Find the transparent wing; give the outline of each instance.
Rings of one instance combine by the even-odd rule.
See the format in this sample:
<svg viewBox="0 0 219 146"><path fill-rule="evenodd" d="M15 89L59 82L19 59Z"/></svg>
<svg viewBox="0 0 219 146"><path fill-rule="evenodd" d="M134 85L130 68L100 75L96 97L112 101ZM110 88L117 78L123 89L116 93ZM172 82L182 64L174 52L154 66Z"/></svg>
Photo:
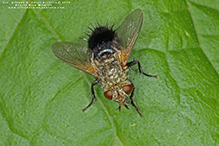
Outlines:
<svg viewBox="0 0 219 146"><path fill-rule="evenodd" d="M76 44L69 42L57 42L52 45L52 50L56 57L57 57L63 61L76 68L89 73L97 77L97 73L93 67L92 66L90 61L91 55L87 47L77 44Z"/></svg>
<svg viewBox="0 0 219 146"><path fill-rule="evenodd" d="M127 15L121 24L116 31L117 34L119 39L121 42L121 63L124 65L126 65L128 58L136 41L140 31L142 25L143 19L143 14L141 10L139 9L137 9L133 11L128 15Z"/></svg>

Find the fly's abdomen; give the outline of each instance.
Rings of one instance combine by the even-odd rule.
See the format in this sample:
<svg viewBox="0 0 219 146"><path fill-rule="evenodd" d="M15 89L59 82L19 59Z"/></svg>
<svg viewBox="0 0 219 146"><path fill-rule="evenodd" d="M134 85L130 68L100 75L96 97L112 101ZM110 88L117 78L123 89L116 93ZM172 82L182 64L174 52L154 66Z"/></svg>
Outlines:
<svg viewBox="0 0 219 146"><path fill-rule="evenodd" d="M118 38L115 32L115 31L112 30L112 27L110 28L104 26L100 26L100 27L95 28L92 32L88 41L88 46L92 51L92 52L94 55L94 59L97 60L101 59L102 56L106 55L110 55L115 53L115 49L114 51L113 46L119 48L118 45Z"/></svg>

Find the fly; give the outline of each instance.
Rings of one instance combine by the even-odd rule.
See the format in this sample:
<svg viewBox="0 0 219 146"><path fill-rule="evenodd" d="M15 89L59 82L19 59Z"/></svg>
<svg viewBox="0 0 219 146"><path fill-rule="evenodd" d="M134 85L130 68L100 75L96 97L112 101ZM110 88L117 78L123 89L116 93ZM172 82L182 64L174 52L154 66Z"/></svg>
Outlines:
<svg viewBox="0 0 219 146"><path fill-rule="evenodd" d="M84 112L87 108L91 106L95 98L94 85L100 83L104 89L104 96L108 99L113 100L119 103L119 111L121 111L121 105L123 105L128 109L130 108L125 104L129 104L134 107L141 117L144 116L140 113L140 109L134 104L133 99L135 88L132 82L128 78L128 68L138 63L138 68L140 73L146 76L151 77L157 78L157 75L151 75L144 73L140 64L138 60L127 62L130 54L136 41L140 31L142 25L143 19L143 14L140 9L136 9L129 14L125 18L119 27L115 31L113 27L103 26L99 26L89 30L91 30L91 34L88 34L89 37L88 42L88 47L82 45L69 42L57 42L52 45L52 50L55 55L56 56L63 61L76 68L86 72L98 78L92 83L91 87L92 99L90 103L82 110ZM126 99L130 93L130 101Z"/></svg>

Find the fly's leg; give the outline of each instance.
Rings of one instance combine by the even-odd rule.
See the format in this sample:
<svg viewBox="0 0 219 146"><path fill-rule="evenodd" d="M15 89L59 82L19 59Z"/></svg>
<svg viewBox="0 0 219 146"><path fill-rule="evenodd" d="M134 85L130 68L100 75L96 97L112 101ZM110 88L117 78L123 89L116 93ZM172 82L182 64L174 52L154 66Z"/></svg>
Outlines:
<svg viewBox="0 0 219 146"><path fill-rule="evenodd" d="M90 103L83 109L82 108L83 113L87 108L91 106L95 98L95 95L93 86L99 83L99 79L98 79L94 81L91 86L92 99Z"/></svg>
<svg viewBox="0 0 219 146"><path fill-rule="evenodd" d="M139 61L137 60L135 60L126 64L127 67L130 67L138 63L138 68L140 73L146 76L151 77L157 78L157 75L151 75L144 73L141 66Z"/></svg>
<svg viewBox="0 0 219 146"><path fill-rule="evenodd" d="M129 104L130 104L134 107L141 117L142 117L144 116L140 113L140 109L138 108L137 107L134 103L133 100L133 98L135 87L131 82L131 84L133 88L132 92L130 96L130 98L131 102L126 100L124 101Z"/></svg>
<svg viewBox="0 0 219 146"><path fill-rule="evenodd" d="M151 75L144 73L141 66L139 61L137 60L135 60L126 64L127 67L130 67L136 64L138 64L138 68L140 73L146 76L151 77L157 78L157 75ZM125 100L125 102L132 105L137 111L142 118L144 116L140 113L140 109L138 108L137 107L134 103L133 101L133 97L135 89L135 87L131 82L131 84L133 88L132 92L130 96L130 100L132 101L129 101Z"/></svg>
<svg viewBox="0 0 219 146"><path fill-rule="evenodd" d="M129 108L123 101L122 103L128 110ZM121 103L119 103L119 107L118 108L120 113L121 109ZM125 100L126 103L131 104L129 101Z"/></svg>

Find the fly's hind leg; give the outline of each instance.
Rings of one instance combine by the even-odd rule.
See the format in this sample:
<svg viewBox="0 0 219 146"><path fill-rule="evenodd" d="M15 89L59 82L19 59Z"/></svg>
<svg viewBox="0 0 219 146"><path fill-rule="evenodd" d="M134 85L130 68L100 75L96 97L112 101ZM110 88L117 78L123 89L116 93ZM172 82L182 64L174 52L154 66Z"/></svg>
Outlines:
<svg viewBox="0 0 219 146"><path fill-rule="evenodd" d="M157 78L157 75L151 75L144 73L141 66L139 61L137 60L135 60L126 64L127 67L130 67L138 63L138 68L140 73L146 76L151 77Z"/></svg>

